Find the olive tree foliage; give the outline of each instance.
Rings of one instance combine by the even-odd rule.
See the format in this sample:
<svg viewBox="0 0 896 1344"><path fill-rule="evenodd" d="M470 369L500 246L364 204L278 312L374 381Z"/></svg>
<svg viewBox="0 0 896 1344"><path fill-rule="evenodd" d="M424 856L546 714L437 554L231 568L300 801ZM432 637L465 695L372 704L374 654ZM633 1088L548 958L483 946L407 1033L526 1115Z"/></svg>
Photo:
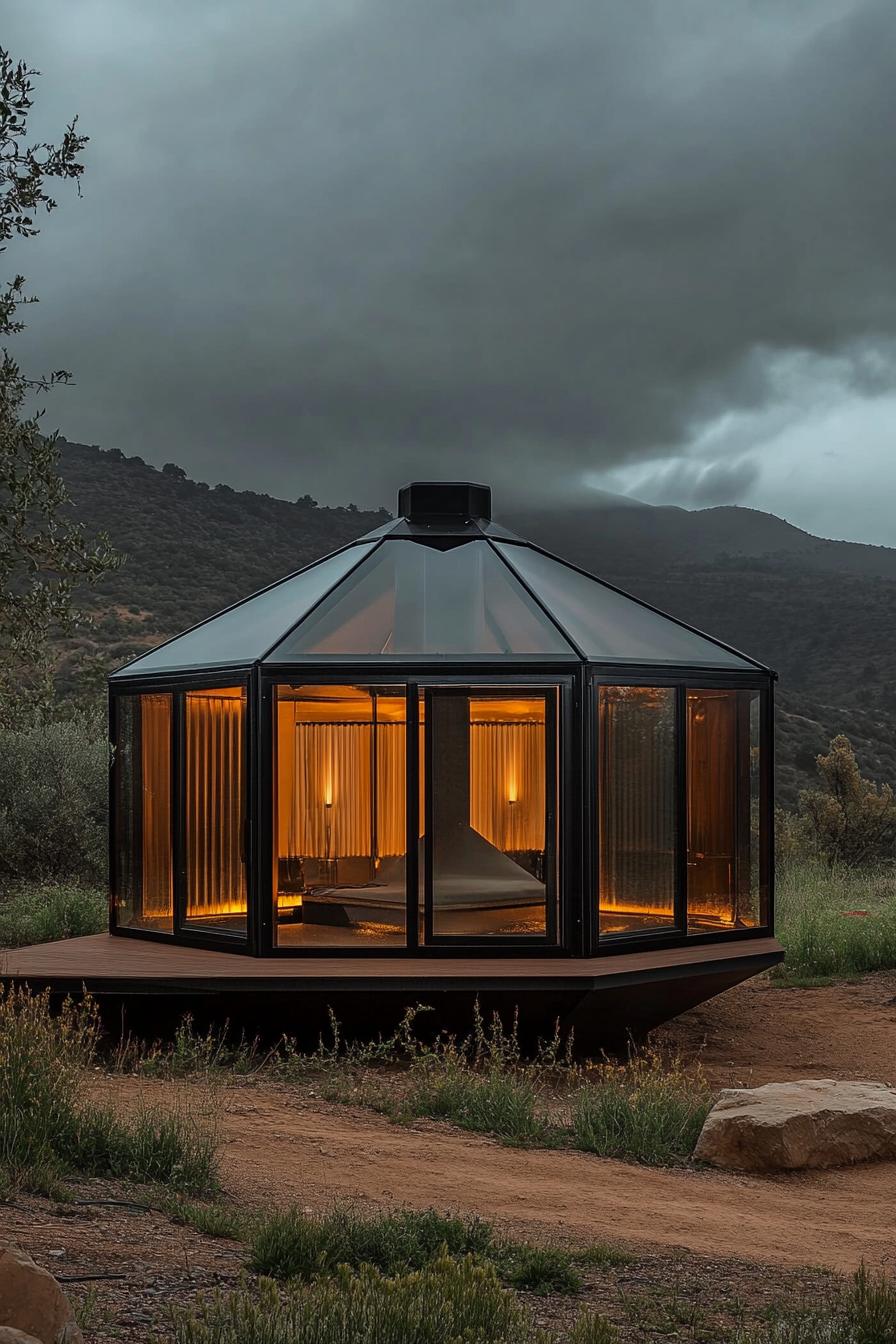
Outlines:
<svg viewBox="0 0 896 1344"><path fill-rule="evenodd" d="M0 622L0 724L13 722L47 698L52 678L47 639L54 630L70 628L79 618L73 607L73 590L77 584L94 581L119 562L104 536L90 542L67 511L68 495L58 472L57 435L42 433L43 410L30 410L35 397L70 378L64 369L28 378L7 347L7 342L24 328L20 310L37 299L26 292L24 276L15 273L0 291ZM32 238L39 232L39 217L55 210L57 202L49 192L55 181L78 181L84 169L80 159L87 140L71 122L57 144L27 142L27 122L33 99L35 72L0 48L0 253L5 253L11 241Z"/></svg>
<svg viewBox="0 0 896 1344"><path fill-rule="evenodd" d="M855 866L896 858L896 797L888 784L878 785L862 776L851 743L845 735L841 734L832 739L828 753L819 755L816 762L821 787L802 791L800 796L799 819L815 852L821 855L832 868L838 864Z"/></svg>

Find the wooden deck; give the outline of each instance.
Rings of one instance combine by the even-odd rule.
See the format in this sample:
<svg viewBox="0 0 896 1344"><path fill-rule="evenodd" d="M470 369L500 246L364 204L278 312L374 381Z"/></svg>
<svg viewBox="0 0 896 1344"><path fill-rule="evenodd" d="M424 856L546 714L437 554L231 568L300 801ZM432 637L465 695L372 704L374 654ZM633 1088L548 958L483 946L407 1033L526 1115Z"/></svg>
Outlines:
<svg viewBox="0 0 896 1344"><path fill-rule="evenodd" d="M101 934L0 952L0 979L56 989L85 989L95 993L259 992L263 991L294 992L449 989L459 991L481 990L486 987L503 991L567 989L583 991L660 979L712 974L742 978L781 960L784 952L773 937L622 953L590 959L551 957L321 957L262 959L236 954Z"/></svg>

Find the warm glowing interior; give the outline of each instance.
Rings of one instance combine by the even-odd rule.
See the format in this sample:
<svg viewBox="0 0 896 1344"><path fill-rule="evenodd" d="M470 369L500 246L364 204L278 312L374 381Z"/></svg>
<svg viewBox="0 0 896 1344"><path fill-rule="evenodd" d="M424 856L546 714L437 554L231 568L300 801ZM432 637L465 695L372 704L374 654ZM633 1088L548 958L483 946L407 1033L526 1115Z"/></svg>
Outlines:
<svg viewBox="0 0 896 1344"><path fill-rule="evenodd" d="M240 930L245 928L247 906L245 858L243 848L245 811L244 762L245 690L239 687L188 692L185 697L185 775L186 918L189 924Z"/></svg>
<svg viewBox="0 0 896 1344"><path fill-rule="evenodd" d="M600 933L606 934L673 926L676 879L676 691L671 687L604 686L598 691L599 809L599 895Z"/></svg>
<svg viewBox="0 0 896 1344"><path fill-rule="evenodd" d="M171 933L173 926L173 876L171 822L171 731L172 697L166 693L122 697L118 703L119 730L116 751L116 781L119 833L116 848L116 902L119 925Z"/></svg>
<svg viewBox="0 0 896 1344"><path fill-rule="evenodd" d="M677 693L673 687L599 687L599 779L600 931L605 934L672 928L675 922L675 894L679 880L677 799ZM760 807L759 692L712 689L686 692L686 898L688 930L698 932L756 926L761 916L759 825Z"/></svg>
<svg viewBox="0 0 896 1344"><path fill-rule="evenodd" d="M405 864L407 835L406 697L404 688L327 685L278 688L276 715L276 832L275 875L281 944L339 944L356 939L403 943L406 918ZM503 890L511 895L527 884L525 866L533 867L533 854L543 866L545 843L545 698L473 697L452 695L451 740L433 754L433 799L436 816L443 796L457 799L462 822L461 847L470 861L468 836L479 836L487 864L487 850L511 859ZM500 889L500 874L477 874L475 862L467 877L464 916L456 919L458 902L452 894L452 921L482 932L513 922L494 915L501 902L495 894L477 903L476 886ZM424 734L421 728L419 828L422 837L425 824ZM439 875L434 873L434 904L439 907ZM528 890L524 903L528 920L534 896ZM544 925L543 886L537 918ZM435 718L444 737L444 716Z"/></svg>
<svg viewBox="0 0 896 1344"><path fill-rule="evenodd" d="M719 927L750 927L759 923L760 874L759 865L759 693L747 691L707 690L687 693L688 925L693 932Z"/></svg>

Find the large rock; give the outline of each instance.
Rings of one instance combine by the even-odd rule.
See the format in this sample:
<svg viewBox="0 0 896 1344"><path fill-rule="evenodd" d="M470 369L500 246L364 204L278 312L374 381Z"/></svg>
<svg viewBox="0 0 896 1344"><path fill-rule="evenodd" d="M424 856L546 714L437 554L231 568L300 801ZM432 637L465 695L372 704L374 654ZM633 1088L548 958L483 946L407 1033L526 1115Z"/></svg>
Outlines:
<svg viewBox="0 0 896 1344"><path fill-rule="evenodd" d="M35 1336L28 1334L9 1326L0 1326L0 1344L41 1344L41 1341L37 1340Z"/></svg>
<svg viewBox="0 0 896 1344"><path fill-rule="evenodd" d="M880 1083L820 1079L768 1084L754 1089L729 1089L722 1092L705 1123L694 1152L695 1159L720 1167L748 1170L786 1170L842 1166L864 1161L896 1159L896 1090Z"/></svg>
<svg viewBox="0 0 896 1344"><path fill-rule="evenodd" d="M42 1344L83 1344L83 1336L75 1323L72 1310L60 1286L48 1271L40 1267L24 1252L12 1246L1 1246L0 1251L0 1327L8 1327L27 1336L32 1336Z"/></svg>

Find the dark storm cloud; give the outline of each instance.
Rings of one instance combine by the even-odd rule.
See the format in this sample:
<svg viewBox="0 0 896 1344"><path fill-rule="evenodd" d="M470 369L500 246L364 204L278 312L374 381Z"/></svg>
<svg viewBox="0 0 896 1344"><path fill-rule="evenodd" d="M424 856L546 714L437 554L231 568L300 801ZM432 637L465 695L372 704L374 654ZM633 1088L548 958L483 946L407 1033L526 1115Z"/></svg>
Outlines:
<svg viewBox="0 0 896 1344"><path fill-rule="evenodd" d="M287 3L193 0L192 4L32 0L7 27L4 40L42 70L41 131L78 109L92 139L83 202L66 201L41 240L15 258L45 298L26 350L49 365L75 367L79 386L52 407L66 433L162 461L174 458L199 477L336 500L390 503L396 480L413 475L478 473L536 493L580 473L671 453L720 411L765 404L776 355L799 351L856 359L856 377L892 386L892 362L872 354L896 333L896 179L892 167L896 9L891 0L768 0L723 5L716 0L541 0L483 5L480 0ZM691 477L694 500L713 503L747 487L757 465L744 456Z"/></svg>

